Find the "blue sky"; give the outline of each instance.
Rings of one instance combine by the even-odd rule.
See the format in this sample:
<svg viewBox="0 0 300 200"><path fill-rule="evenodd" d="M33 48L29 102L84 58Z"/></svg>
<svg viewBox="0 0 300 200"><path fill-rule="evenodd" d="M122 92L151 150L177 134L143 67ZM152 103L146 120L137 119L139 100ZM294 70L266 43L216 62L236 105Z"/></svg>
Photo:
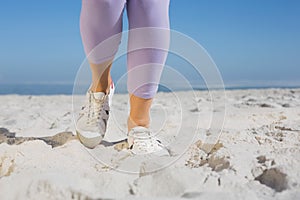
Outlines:
<svg viewBox="0 0 300 200"><path fill-rule="evenodd" d="M247 0L243 1L237 0L171 0L170 10L171 28L188 35L201 44L209 53L217 64L226 84L235 83L242 81L246 82L265 81L263 82L280 81L295 83L300 81L300 0ZM22 1L1 1L0 15L0 83L45 82L72 82L80 65L85 57L79 31L79 17L81 4L81 0L58 0L44 1L32 0ZM124 14L125 27L126 29L126 18Z"/></svg>

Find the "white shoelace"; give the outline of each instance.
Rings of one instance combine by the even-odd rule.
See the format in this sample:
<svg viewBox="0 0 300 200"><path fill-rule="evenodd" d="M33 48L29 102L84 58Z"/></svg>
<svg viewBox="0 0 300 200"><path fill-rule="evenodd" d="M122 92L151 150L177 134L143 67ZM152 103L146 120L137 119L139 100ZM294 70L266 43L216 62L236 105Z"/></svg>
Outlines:
<svg viewBox="0 0 300 200"><path fill-rule="evenodd" d="M84 115L88 117L87 118L86 124L90 126L100 126L99 121L100 120L108 120L109 115L108 110L109 112L109 107L107 103L105 101L107 97L108 96L105 96L101 99L95 99L93 96L93 94L89 94L89 99L87 105L83 106L80 115Z"/></svg>
<svg viewBox="0 0 300 200"><path fill-rule="evenodd" d="M130 131L129 136L131 139L129 141L133 143L128 145L131 145L131 149L134 154L147 154L159 152L163 150L167 151L167 150L164 146L153 134L149 129L142 127L135 127Z"/></svg>

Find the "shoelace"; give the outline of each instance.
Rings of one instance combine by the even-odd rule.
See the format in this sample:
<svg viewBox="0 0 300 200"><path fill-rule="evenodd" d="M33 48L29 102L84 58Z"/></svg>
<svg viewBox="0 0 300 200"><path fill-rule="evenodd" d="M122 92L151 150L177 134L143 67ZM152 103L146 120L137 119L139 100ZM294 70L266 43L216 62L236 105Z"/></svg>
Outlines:
<svg viewBox="0 0 300 200"><path fill-rule="evenodd" d="M151 137L151 132L147 132L147 135L149 136L144 136L140 137L138 136L139 132L135 134L137 134L137 137L135 137L134 142L132 146L131 149L133 146L133 145L137 148L140 149L144 149L146 150L150 148L154 148L157 146L155 145L162 147L161 143L156 137L152 136Z"/></svg>
<svg viewBox="0 0 300 200"><path fill-rule="evenodd" d="M134 141L134 145L139 148L147 148L151 147L154 148L156 144L160 144L159 140L157 140L153 138L149 138L148 140L143 140L137 139Z"/></svg>
<svg viewBox="0 0 300 200"><path fill-rule="evenodd" d="M89 98L88 106L86 106L82 107L82 111L81 115L86 115L87 117L87 124L92 126L96 125L99 126L99 120L107 120L109 112L108 114L109 107L105 101L105 100L107 97L108 96L104 96L103 99L95 99L90 93Z"/></svg>

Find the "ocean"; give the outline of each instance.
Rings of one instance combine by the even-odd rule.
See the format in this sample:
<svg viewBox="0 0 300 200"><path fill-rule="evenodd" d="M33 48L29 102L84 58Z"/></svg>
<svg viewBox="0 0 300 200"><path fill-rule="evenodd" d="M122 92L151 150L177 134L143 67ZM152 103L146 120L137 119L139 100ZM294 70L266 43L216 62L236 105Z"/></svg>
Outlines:
<svg viewBox="0 0 300 200"><path fill-rule="evenodd" d="M25 83L27 84L0 84L0 95L16 94L19 95L72 95L73 91L73 84L29 84ZM243 89L257 89L278 88L300 88L299 86L294 86L288 85L290 86L282 85L265 85L263 86L226 86L227 91L228 90ZM168 89L160 85L158 91L161 92L172 92ZM194 90L207 90L207 88L203 86L199 86L197 87L193 87ZM116 93L127 93L126 89L120 90L119 91L117 87ZM179 88L175 90L178 91L187 90L185 89L181 89Z"/></svg>

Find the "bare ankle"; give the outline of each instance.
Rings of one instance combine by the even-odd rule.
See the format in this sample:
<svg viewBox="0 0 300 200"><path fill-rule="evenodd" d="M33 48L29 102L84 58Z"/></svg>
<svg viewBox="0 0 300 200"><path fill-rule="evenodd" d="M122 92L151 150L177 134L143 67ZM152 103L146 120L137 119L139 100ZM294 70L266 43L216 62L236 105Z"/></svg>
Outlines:
<svg viewBox="0 0 300 200"><path fill-rule="evenodd" d="M127 120L128 131L129 131L133 128L137 126L141 126L146 127L148 128L150 125L150 119L148 118L143 119L139 119L135 118L135 119L129 116Z"/></svg>
<svg viewBox="0 0 300 200"><path fill-rule="evenodd" d="M92 84L91 88L89 89L93 92L102 92L106 94L108 94L110 90L110 85L102 86L104 85L98 84Z"/></svg>

